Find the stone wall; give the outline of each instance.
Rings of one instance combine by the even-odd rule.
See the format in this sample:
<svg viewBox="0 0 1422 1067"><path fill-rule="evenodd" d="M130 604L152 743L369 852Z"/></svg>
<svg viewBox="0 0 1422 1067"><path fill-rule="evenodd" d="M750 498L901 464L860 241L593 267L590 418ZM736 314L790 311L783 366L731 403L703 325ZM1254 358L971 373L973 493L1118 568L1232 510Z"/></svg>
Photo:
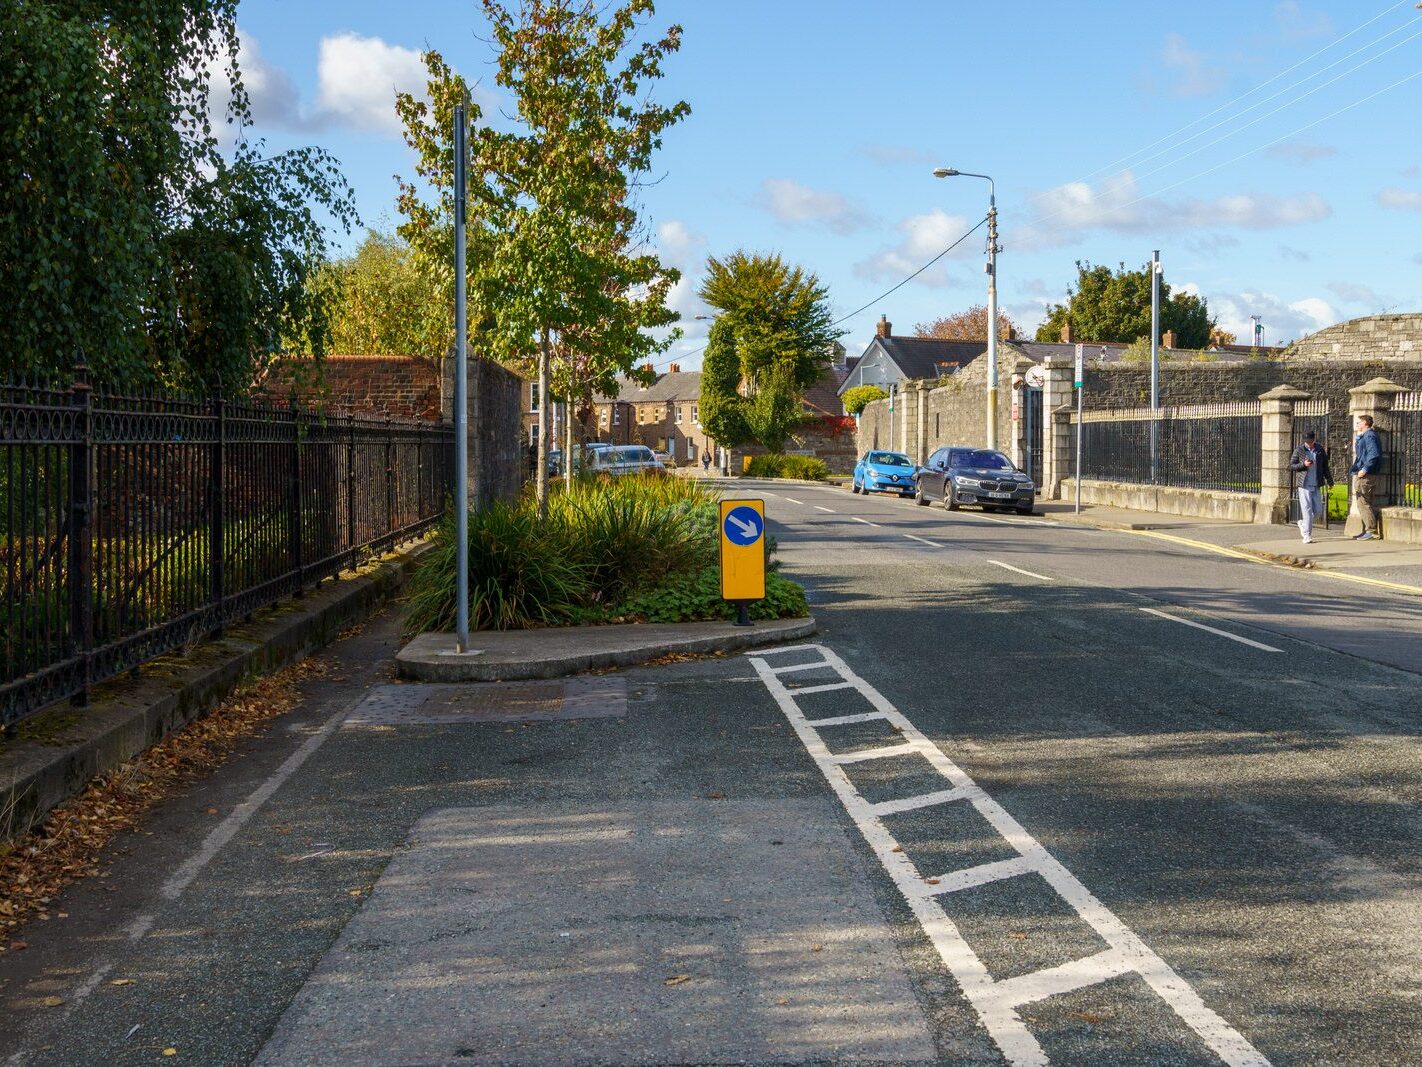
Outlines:
<svg viewBox="0 0 1422 1067"><path fill-rule="evenodd" d="M320 409L328 406L356 412L438 421L441 416L440 369L435 361L403 356L346 356L329 356L319 365L281 365L273 369L253 391L258 395L282 402L294 399L306 406Z"/></svg>
<svg viewBox="0 0 1422 1067"><path fill-rule="evenodd" d="M1340 359L1410 358L1415 361L1422 361L1422 314L1393 314L1368 316L1328 327L1298 341L1287 350L1284 359L1306 361Z"/></svg>
<svg viewBox="0 0 1422 1067"><path fill-rule="evenodd" d="M493 361L471 357L468 370L468 400L469 496L472 507L482 507L496 499L515 500L522 489L528 468L523 429L524 383L519 376ZM447 360L442 388L445 419L453 421L454 370L453 360Z"/></svg>
<svg viewBox="0 0 1422 1067"><path fill-rule="evenodd" d="M921 464L933 450L946 445L983 445L986 440L986 361L978 359L953 375L938 380L906 383L896 397L892 414L887 399L871 402L861 414L857 436L858 451L881 448L905 453ZM997 425L1000 449L1019 460L1022 425L1012 420L1013 381L1011 362L1000 365Z"/></svg>

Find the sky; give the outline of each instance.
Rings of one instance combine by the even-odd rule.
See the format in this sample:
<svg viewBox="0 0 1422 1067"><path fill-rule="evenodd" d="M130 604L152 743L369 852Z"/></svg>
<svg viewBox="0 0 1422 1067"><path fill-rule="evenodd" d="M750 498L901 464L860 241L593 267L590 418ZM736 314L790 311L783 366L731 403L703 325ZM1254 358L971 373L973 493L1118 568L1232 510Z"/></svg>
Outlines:
<svg viewBox="0 0 1422 1067"><path fill-rule="evenodd" d="M1258 314L1273 345L1362 314L1422 311L1422 12L1412 0L1203 0L1171 5L1099 0L1090 4L810 0L661 0L647 32L677 23L685 35L655 95L691 104L691 116L667 132L643 205L662 258L684 273L672 297L685 333L661 361L697 367L709 310L695 296L707 257L741 249L778 253L821 277L833 305L851 355L864 349L881 314L897 333L986 301L983 230L892 294L883 294L945 249L987 214L988 183L968 177L934 179L935 165L988 174L995 180L1000 230L999 301L1018 326L1033 331L1076 276L1076 262L1140 266L1159 248L1167 284L1203 295L1222 326L1246 341ZM423 86L422 49L436 49L478 89L476 97L489 114L513 112L508 94L495 84L488 31L477 0L241 0L238 17L257 137L273 151L315 143L339 158L366 226L395 226L395 175L413 176L413 155L400 138L393 93ZM359 233L335 235L338 249L353 249Z"/></svg>

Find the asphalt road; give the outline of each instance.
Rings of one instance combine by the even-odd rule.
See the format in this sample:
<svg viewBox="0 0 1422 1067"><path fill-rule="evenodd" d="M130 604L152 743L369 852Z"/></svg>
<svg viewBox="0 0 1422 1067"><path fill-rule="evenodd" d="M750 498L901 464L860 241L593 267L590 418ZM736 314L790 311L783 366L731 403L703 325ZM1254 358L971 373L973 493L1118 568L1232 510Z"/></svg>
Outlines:
<svg viewBox="0 0 1422 1067"><path fill-rule="evenodd" d="M548 690L470 689L468 722L453 705L434 714L387 678L398 622L389 614L328 652L333 670L281 726L119 844L111 873L66 895L65 918L30 928L29 950L0 957L0 1056L17 1063L1004 1063L1412 1063L1422 1060L1422 914L1418 654L1422 615L1414 600L1146 537L935 509L805 486L738 484L736 495L763 495L786 572L806 583L825 630L804 649L625 671L562 706Z"/></svg>

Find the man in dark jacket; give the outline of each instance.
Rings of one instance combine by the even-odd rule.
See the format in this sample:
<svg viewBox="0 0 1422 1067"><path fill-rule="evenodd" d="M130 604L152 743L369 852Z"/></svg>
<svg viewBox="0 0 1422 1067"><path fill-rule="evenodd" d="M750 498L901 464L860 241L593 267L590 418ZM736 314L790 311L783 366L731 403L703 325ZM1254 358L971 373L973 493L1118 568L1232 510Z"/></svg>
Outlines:
<svg viewBox="0 0 1422 1067"><path fill-rule="evenodd" d="M1354 501L1364 528L1354 539L1359 540L1371 540L1378 538L1376 510L1373 503L1378 487L1378 477L1382 459L1379 437L1373 426L1373 417L1363 413L1355 419L1354 459L1350 471L1354 478Z"/></svg>
<svg viewBox="0 0 1422 1067"><path fill-rule="evenodd" d="M1332 483L1328 451L1318 445L1316 433L1308 430L1302 444L1295 448L1290 458L1289 469L1299 475L1296 483L1301 517L1298 523L1304 544L1312 542L1312 529L1315 518L1322 517L1327 495Z"/></svg>

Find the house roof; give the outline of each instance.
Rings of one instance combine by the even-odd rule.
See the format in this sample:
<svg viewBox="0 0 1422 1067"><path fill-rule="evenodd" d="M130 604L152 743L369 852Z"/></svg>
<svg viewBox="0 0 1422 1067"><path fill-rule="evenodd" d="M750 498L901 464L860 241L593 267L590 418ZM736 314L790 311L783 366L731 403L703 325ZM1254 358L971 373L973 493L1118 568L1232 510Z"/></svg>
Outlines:
<svg viewBox="0 0 1422 1067"><path fill-rule="evenodd" d="M645 386L626 377L618 379L618 390L615 396L597 395L594 399L594 403L608 403L614 400L629 403L652 403L678 401L693 401L699 397L701 374L698 370L661 373L651 385Z"/></svg>
<svg viewBox="0 0 1422 1067"><path fill-rule="evenodd" d="M987 347L986 340L963 341L889 335L874 339L910 379L941 377L945 373L965 365L984 353Z"/></svg>
<svg viewBox="0 0 1422 1067"><path fill-rule="evenodd" d="M804 405L818 414L836 416L845 414L838 392L849 373L849 368L844 363L829 366L816 382L812 384L804 391L803 398Z"/></svg>

